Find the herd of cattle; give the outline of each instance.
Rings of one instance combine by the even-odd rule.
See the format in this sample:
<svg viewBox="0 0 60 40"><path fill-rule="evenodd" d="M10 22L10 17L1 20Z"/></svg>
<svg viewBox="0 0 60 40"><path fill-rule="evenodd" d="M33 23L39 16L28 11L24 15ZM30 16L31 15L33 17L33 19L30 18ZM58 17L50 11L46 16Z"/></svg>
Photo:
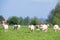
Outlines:
<svg viewBox="0 0 60 40"><path fill-rule="evenodd" d="M36 25L37 30L41 30L45 32L49 31L48 30L49 24L45 25L47 24L43 24L39 25ZM55 32L59 30L60 30L59 25L55 25L54 24L53 29ZM33 30L34 32L35 26L34 25L30 25L28 26L32 32Z"/></svg>
<svg viewBox="0 0 60 40"><path fill-rule="evenodd" d="M38 29L36 30L43 30L41 31L47 32L48 30L49 24L45 25L47 24L40 24L42 25L37 25L33 26L35 25L29 25L28 27L32 33L35 29L35 27ZM59 30L60 30L59 25L54 25L53 28L55 32ZM7 24L3 24L4 31L7 32L9 27ZM21 25L13 25L13 29L16 30L20 29Z"/></svg>

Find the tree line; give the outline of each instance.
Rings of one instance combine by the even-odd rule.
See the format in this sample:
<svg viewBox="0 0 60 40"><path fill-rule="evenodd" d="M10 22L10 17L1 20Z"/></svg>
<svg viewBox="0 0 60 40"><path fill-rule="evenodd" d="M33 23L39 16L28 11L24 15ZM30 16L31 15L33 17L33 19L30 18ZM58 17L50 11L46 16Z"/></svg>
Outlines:
<svg viewBox="0 0 60 40"><path fill-rule="evenodd" d="M24 18L23 17L11 16L13 17L9 17L6 21L7 21L7 24L12 25L16 24L25 25L31 25L29 24L37 25L41 23L41 21L36 17L31 18L28 16ZM4 17L2 16L0 16L0 21L4 20Z"/></svg>

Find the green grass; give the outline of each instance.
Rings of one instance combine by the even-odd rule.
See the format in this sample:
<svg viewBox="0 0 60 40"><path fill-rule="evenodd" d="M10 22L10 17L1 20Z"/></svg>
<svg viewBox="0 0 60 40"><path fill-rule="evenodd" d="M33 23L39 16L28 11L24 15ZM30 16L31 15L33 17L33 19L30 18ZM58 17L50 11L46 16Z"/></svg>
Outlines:
<svg viewBox="0 0 60 40"><path fill-rule="evenodd" d="M60 40L60 31L54 32L55 31L51 28L48 29L48 32L46 32L39 30L34 30L34 32L28 32L31 31L27 28L29 27L22 26L21 29L17 30L13 30L12 26L9 26L9 28L8 32L4 32L3 28L4 27L0 26L0 40Z"/></svg>

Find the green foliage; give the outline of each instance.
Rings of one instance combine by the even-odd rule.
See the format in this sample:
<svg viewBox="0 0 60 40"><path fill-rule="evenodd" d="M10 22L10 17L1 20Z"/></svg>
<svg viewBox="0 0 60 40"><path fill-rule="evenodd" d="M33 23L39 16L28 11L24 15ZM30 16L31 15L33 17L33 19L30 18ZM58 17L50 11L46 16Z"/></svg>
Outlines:
<svg viewBox="0 0 60 40"><path fill-rule="evenodd" d="M24 20L21 16L19 19L19 24L22 25L25 23L23 22Z"/></svg>
<svg viewBox="0 0 60 40"><path fill-rule="evenodd" d="M11 25L11 24L15 24L26 25L32 24L35 25L40 24L40 20L36 17L35 17L31 19L29 18L31 17L26 16L28 17L23 18L21 17L19 18L15 16L11 16L13 17L8 18L7 23Z"/></svg>
<svg viewBox="0 0 60 40"><path fill-rule="evenodd" d="M5 20L3 16L1 14L0 17L0 21Z"/></svg>
<svg viewBox="0 0 60 40"><path fill-rule="evenodd" d="M53 23L51 24L56 24L60 25L60 1L59 1L56 6L55 9L52 10L48 18L48 22Z"/></svg>
<svg viewBox="0 0 60 40"><path fill-rule="evenodd" d="M30 23L30 18L28 16L24 18L20 17L19 20L19 24L22 25L29 25Z"/></svg>
<svg viewBox="0 0 60 40"><path fill-rule="evenodd" d="M30 18L28 16L24 18L24 25L29 25L30 23Z"/></svg>
<svg viewBox="0 0 60 40"><path fill-rule="evenodd" d="M33 19L32 17L31 24L36 25L38 25L40 22L38 18L36 17L34 17Z"/></svg>
<svg viewBox="0 0 60 40"><path fill-rule="evenodd" d="M3 16L1 14L0 17L0 24L2 24L2 20L5 20Z"/></svg>
<svg viewBox="0 0 60 40"><path fill-rule="evenodd" d="M18 18L19 17L13 16L9 18L8 17L7 23L11 25L12 24L18 24L19 23Z"/></svg>

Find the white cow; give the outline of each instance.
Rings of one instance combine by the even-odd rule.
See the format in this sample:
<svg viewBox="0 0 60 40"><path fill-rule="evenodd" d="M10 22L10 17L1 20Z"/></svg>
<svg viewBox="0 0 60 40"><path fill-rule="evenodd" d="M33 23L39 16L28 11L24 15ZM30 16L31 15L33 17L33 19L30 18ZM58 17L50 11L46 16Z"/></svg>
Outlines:
<svg viewBox="0 0 60 40"><path fill-rule="evenodd" d="M34 25L29 25L29 29L32 31L30 32L34 31Z"/></svg>
<svg viewBox="0 0 60 40"><path fill-rule="evenodd" d="M60 30L59 26L58 25L54 25L53 28L55 32L58 30Z"/></svg>
<svg viewBox="0 0 60 40"><path fill-rule="evenodd" d="M13 29L16 30L17 30L18 26L17 25L13 25Z"/></svg>
<svg viewBox="0 0 60 40"><path fill-rule="evenodd" d="M7 24L3 24L4 30L6 33L8 30L8 25Z"/></svg>
<svg viewBox="0 0 60 40"><path fill-rule="evenodd" d="M14 25L13 29L14 27L14 30L20 29L20 25Z"/></svg>
<svg viewBox="0 0 60 40"><path fill-rule="evenodd" d="M19 24L17 29L20 29L21 26Z"/></svg>
<svg viewBox="0 0 60 40"><path fill-rule="evenodd" d="M49 25L43 24L39 25L41 26L40 29L46 32L47 32L48 28Z"/></svg>

